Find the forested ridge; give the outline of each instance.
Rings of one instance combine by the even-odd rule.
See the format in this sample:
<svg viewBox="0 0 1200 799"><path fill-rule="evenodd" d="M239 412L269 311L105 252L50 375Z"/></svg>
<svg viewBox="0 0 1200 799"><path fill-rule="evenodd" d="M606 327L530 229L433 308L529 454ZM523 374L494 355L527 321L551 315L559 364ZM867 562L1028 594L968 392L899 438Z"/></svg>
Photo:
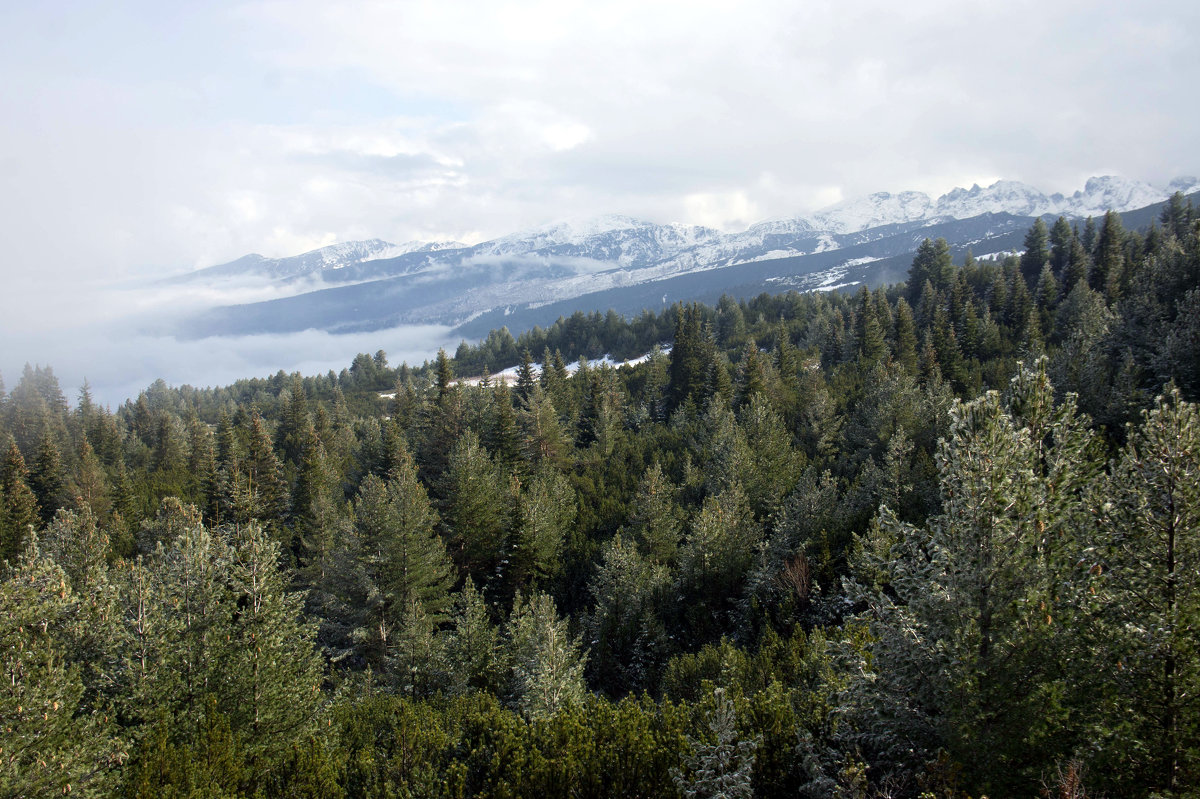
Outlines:
<svg viewBox="0 0 1200 799"><path fill-rule="evenodd" d="M70 404L49 367L27 367L11 390L0 389L0 795L162 797L641 796L809 797L1196 796L1200 775L1200 289L1200 213L1177 194L1149 230L1127 231L1116 213L1082 224L1036 222L1019 257L954 264L945 240L923 242L905 284L854 293L794 294L671 307L633 319L582 313L514 338L506 329L419 367L390 367L385 354L360 355L341 374L284 375L204 389L157 384L114 410L96 404L85 385ZM648 353L636 367L589 364ZM489 375L515 365L513 386Z"/></svg>

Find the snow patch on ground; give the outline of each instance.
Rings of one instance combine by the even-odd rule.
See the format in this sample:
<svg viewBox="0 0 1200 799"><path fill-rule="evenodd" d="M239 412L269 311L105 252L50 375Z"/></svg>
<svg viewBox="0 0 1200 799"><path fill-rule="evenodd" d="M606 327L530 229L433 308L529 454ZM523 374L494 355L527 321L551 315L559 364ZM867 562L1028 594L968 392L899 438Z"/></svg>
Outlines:
<svg viewBox="0 0 1200 799"><path fill-rule="evenodd" d="M632 359L617 361L607 354L599 359L586 361L589 368L608 367L612 368L631 367L644 363L655 355L652 351L641 356ZM489 374L488 379L493 385L502 382L510 386L515 385L519 379L520 366L514 366ZM456 379L455 383L459 385L477 387L484 381L482 376ZM568 377L577 373L580 367L580 361L565 364ZM531 366L534 377L540 376L543 365L535 361ZM672 351L672 344L657 346L659 353L666 356ZM390 400L396 396L396 392L379 392L380 398Z"/></svg>

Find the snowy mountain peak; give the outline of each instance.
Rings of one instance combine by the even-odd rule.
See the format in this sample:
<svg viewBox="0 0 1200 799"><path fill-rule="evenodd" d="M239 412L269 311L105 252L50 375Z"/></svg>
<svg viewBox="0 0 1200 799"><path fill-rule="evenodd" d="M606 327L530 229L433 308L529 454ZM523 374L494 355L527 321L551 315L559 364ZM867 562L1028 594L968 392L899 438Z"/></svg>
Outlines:
<svg viewBox="0 0 1200 799"><path fill-rule="evenodd" d="M915 191L905 191L897 194L879 192L860 198L845 200L817 211L811 218L812 226L818 229L835 233L848 233L884 225L913 221L928 218L932 209L932 204L927 194Z"/></svg>
<svg viewBox="0 0 1200 799"><path fill-rule="evenodd" d="M389 245L385 248L373 253L370 257L358 259L362 261L370 261L394 258L411 253L433 253L445 250L462 249L469 246L460 242L450 241L436 241L415 240L395 245Z"/></svg>
<svg viewBox="0 0 1200 799"><path fill-rule="evenodd" d="M378 239L344 242L324 247L293 257L297 259L310 260L319 260L324 268L340 268L349 264L375 257L393 247L391 243ZM291 259L272 259L278 261L283 261Z"/></svg>
<svg viewBox="0 0 1200 799"><path fill-rule="evenodd" d="M1067 202L1075 216L1095 216L1104 214L1108 210L1122 211L1144 206L1166 199L1169 193L1140 182L1113 176L1103 176L1088 179L1082 192L1076 192Z"/></svg>
<svg viewBox="0 0 1200 799"><path fill-rule="evenodd" d="M469 246L456 242L409 241L395 246L379 239L339 243L291 257L275 259L254 255L186 275L176 280L197 280L252 276L285 281L316 276L330 283L362 280L373 275L417 272L439 266L502 261L554 264L556 268L586 272L648 269L662 275L823 252L843 248L850 236L861 242L891 235L898 224L914 229L943 222L1004 213L1019 217L1062 215L1077 218L1100 215L1110 209L1121 212L1163 201L1175 191L1195 191L1200 185L1196 177L1179 177L1164 189L1113 175L1089 178L1083 189L1068 196L1045 193L1019 181L999 180L989 185L952 189L934 200L921 191L881 192L844 200L805 217L769 220L752 225L745 232L726 234L711 228L684 224L658 224L621 214L571 218ZM384 264L394 258L402 263Z"/></svg>
<svg viewBox="0 0 1200 799"><path fill-rule="evenodd" d="M1021 215L1040 215L1048 205L1049 200L1044 193L1021 182L1008 180L999 180L987 187L980 187L977 183L969 189L956 188L939 197L935 205L935 215L960 219L1000 211Z"/></svg>

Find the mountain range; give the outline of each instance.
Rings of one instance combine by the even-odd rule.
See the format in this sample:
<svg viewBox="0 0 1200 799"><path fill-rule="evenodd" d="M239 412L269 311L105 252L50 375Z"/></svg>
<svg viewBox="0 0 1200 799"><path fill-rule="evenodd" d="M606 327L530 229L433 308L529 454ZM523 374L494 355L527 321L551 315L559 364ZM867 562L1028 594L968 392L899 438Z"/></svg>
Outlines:
<svg viewBox="0 0 1200 799"><path fill-rule="evenodd" d="M1111 176L1090 178L1083 189L1069 196L1045 193L1019 182L1002 180L985 187L958 188L935 199L921 192L879 193L838 203L804 217L769 220L734 234L694 225L653 223L620 215L564 221L469 246L455 242L409 242L398 246L378 239L337 244L295 256L273 259L255 255L170 278L167 282L181 287L253 281L269 284L288 296L261 302L214 307L180 320L170 332L183 337L283 333L315 328L335 333L382 329L407 324L448 324L468 339L504 325L516 332L572 312L614 309L626 315L674 301L715 300L721 293L748 297L763 291L828 290L904 279L912 254L922 239L943 237L962 252L971 247L977 257L1019 249L1024 234L1035 218L1065 216L1071 219L1142 209L1160 203L1176 191L1191 193L1200 188L1197 178L1179 178L1162 188Z"/></svg>

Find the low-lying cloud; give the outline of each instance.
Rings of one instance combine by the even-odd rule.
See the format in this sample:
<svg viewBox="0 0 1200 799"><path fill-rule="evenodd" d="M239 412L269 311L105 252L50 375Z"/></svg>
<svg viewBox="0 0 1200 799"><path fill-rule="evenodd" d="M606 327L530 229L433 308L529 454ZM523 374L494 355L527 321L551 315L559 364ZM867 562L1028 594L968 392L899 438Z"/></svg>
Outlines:
<svg viewBox="0 0 1200 799"><path fill-rule="evenodd" d="M64 291L59 297L54 315L40 317L36 308L20 315L6 315L0 322L4 346L0 356L0 371L9 390L18 382L25 363L52 367L67 397L73 402L86 378L95 400L114 407L132 398L158 378L171 385L218 386L243 378L269 376L280 371L313 375L347 368L356 354L386 351L390 364L418 364L434 356L440 347L451 349L459 342L444 325L412 325L366 333L336 334L313 330L291 333L183 340L157 332L172 315L194 312L209 303L261 295L269 289L244 284L229 292L185 292L176 287L129 290Z"/></svg>

